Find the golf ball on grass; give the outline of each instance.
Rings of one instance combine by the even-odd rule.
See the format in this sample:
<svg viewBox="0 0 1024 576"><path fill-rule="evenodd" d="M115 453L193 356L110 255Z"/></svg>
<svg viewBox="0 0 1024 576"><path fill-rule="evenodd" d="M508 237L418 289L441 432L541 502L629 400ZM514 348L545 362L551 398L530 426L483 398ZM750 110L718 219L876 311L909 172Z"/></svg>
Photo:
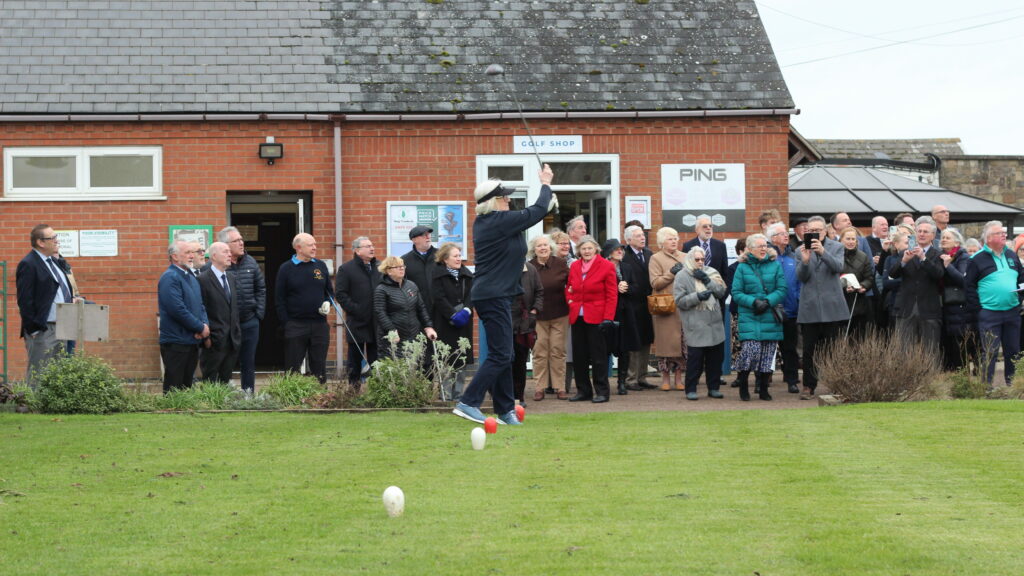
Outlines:
<svg viewBox="0 0 1024 576"><path fill-rule="evenodd" d="M384 492L382 498L384 506L389 516L393 518L402 515L404 511L405 499L403 491L398 486L389 486Z"/></svg>

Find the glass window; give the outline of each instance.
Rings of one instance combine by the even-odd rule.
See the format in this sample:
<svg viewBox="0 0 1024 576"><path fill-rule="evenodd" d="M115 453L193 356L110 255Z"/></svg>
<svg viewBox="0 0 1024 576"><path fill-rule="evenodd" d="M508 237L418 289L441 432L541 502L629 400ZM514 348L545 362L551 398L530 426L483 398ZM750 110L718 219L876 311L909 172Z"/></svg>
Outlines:
<svg viewBox="0 0 1024 576"><path fill-rule="evenodd" d="M489 166L487 169L488 178L496 178L505 181L523 181L523 166Z"/></svg>
<svg viewBox="0 0 1024 576"><path fill-rule="evenodd" d="M73 188L76 184L77 169L75 156L28 156L26 157L15 157L12 164L13 186L19 188Z"/></svg>
<svg viewBox="0 0 1024 576"><path fill-rule="evenodd" d="M4 200L75 201L84 199L127 200L162 199L162 148L155 147L47 147L25 148L8 147L4 149L4 172L12 176L4 180Z"/></svg>
<svg viewBox="0 0 1024 576"><path fill-rule="evenodd" d="M551 162L550 165L555 175L552 185L611 185L611 164L606 162Z"/></svg>
<svg viewBox="0 0 1024 576"><path fill-rule="evenodd" d="M153 155L103 155L103 156L90 156L90 186L94 188L127 187L153 187Z"/></svg>

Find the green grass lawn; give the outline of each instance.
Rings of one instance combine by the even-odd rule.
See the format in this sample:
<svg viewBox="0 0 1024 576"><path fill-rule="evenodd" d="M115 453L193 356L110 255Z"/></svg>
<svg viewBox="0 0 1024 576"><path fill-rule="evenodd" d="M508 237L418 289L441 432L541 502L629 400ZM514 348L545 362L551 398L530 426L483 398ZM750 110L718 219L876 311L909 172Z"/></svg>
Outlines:
<svg viewBox="0 0 1024 576"><path fill-rule="evenodd" d="M523 428L501 428L482 453L470 450L470 424L447 414L132 414L101 417L0 414L0 574L621 574L904 575L1023 574L1024 565L1024 402L965 401L842 407L816 410L528 416ZM392 483L406 491L406 515L388 519L381 503L381 492Z"/></svg>

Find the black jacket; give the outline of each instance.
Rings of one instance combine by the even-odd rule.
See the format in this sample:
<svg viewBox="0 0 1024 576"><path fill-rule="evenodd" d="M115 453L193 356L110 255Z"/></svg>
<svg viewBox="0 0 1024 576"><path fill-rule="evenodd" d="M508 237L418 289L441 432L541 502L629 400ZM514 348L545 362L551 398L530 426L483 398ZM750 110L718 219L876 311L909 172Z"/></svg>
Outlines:
<svg viewBox="0 0 1024 576"><path fill-rule="evenodd" d="M58 290L59 285L48 268L45 262L36 251L32 250L17 264L16 275L17 301L21 318L21 336L29 335L35 332L48 330L47 318Z"/></svg>
<svg viewBox="0 0 1024 576"><path fill-rule="evenodd" d="M216 273L211 267L200 273L199 282L203 303L207 313L211 339L214 348L221 349L225 348L239 349L241 341L240 315L239 308L239 294L237 277L229 273L227 275L231 295L230 300L226 295Z"/></svg>
<svg viewBox="0 0 1024 576"><path fill-rule="evenodd" d="M647 322L651 323L650 314L646 312L646 295L643 299L643 315L635 312L640 305L635 293L651 292L650 283L647 274L642 275L645 281L639 281L637 268L627 266L626 262L631 259L638 263L630 248L626 247L624 257L617 270L617 281L625 281L629 287L626 293L619 293L615 318L619 325L619 332L617 340L618 349L607 351L620 357L623 353L640 349L641 343L637 318L646 318ZM651 341L653 340L653 331Z"/></svg>
<svg viewBox="0 0 1024 576"><path fill-rule="evenodd" d="M962 334L973 327L976 323L976 313L968 310L966 294L965 281L968 265L971 259L965 250L960 248L950 263L946 268L942 282L943 288L943 313L944 333L949 334Z"/></svg>
<svg viewBox="0 0 1024 576"><path fill-rule="evenodd" d="M472 345L474 316L465 326L458 328L452 325L450 319L455 312L457 306L472 308L473 304L470 295L473 282L473 275L466 266L459 267L458 280L449 273L446 266L436 266L432 283L432 293L433 297L432 310L433 326L437 332L439 340L449 345L455 350L458 345L458 339L462 337L467 338ZM471 346L467 355L466 363L472 363L474 358Z"/></svg>
<svg viewBox="0 0 1024 576"><path fill-rule="evenodd" d="M513 332L517 334L532 332L536 332L536 315L531 315L530 310L542 311L544 302L544 290L538 270L533 264L527 263L521 275L521 285L524 292L512 298L511 313Z"/></svg>
<svg viewBox="0 0 1024 576"><path fill-rule="evenodd" d="M266 285L264 275L259 265L253 257L246 252L237 262L228 268L229 275L234 275L236 279L240 322L250 321L254 316L260 320L265 317L266 307Z"/></svg>
<svg viewBox="0 0 1024 576"><path fill-rule="evenodd" d="M375 288L373 306L379 345L382 355L391 348L386 338L389 331L398 331L400 342L412 340L426 327L433 326L418 285L406 278L400 286L386 274Z"/></svg>
<svg viewBox="0 0 1024 576"><path fill-rule="evenodd" d="M900 252L889 273L892 278L902 278L902 285L896 297L896 307L900 318L911 318L916 310L918 318L926 320L936 320L942 318L940 281L944 274L944 268L937 249L931 248L926 253L925 259L914 258L905 264L901 261L905 252Z"/></svg>
<svg viewBox="0 0 1024 576"><path fill-rule="evenodd" d="M623 278L630 283L630 290L624 297L619 297L619 308L622 309L623 305L622 301L628 299L631 304L634 329L638 339L637 347L632 349L639 349L639 344L649 344L653 342L654 338L652 317L647 310L646 297L652 293L649 275L649 268L650 259L653 254L647 247L643 249L644 260L642 264L631 247L625 246L621 265Z"/></svg>
<svg viewBox="0 0 1024 576"><path fill-rule="evenodd" d="M412 281L420 288L424 302L429 306L432 301L432 282L435 270L439 265L435 259L437 251L437 247L431 246L425 255L420 255L414 248L401 257L405 264L406 268L405 279Z"/></svg>
<svg viewBox="0 0 1024 576"><path fill-rule="evenodd" d="M369 272L361 258L356 257L338 267L335 281L336 287L335 298L338 304L345 312L345 320L351 333L345 332L350 342L354 336L358 344L373 341L376 337L374 315L374 291L383 278L376 259L371 260Z"/></svg>
<svg viewBox="0 0 1024 576"><path fill-rule="evenodd" d="M874 285L875 273L871 257L857 248L852 251L844 249L844 267L842 271L844 275L850 273L854 274L861 286L867 291L861 295L856 292L846 292L844 287L844 295L852 316L861 316L871 314L869 295Z"/></svg>

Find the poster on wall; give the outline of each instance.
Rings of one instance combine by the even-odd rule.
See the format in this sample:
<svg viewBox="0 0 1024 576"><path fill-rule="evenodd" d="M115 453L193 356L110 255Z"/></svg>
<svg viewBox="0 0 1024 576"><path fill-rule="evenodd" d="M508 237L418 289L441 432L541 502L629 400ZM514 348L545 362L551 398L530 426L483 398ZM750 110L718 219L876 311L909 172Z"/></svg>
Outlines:
<svg viewBox="0 0 1024 576"><path fill-rule="evenodd" d="M79 252L82 257L113 257L118 255L118 230L82 230L79 233Z"/></svg>
<svg viewBox="0 0 1024 576"><path fill-rule="evenodd" d="M641 222L645 230L651 229L651 200L650 196L628 196L625 198L626 210L626 222L637 220Z"/></svg>
<svg viewBox="0 0 1024 576"><path fill-rule="evenodd" d="M456 243L462 250L464 258L466 254L466 202L414 202L387 202L388 224L388 255L401 256L412 249L412 243L408 236L411 229L419 224L434 229L431 239L433 244L438 247L447 242Z"/></svg>
<svg viewBox="0 0 1024 576"><path fill-rule="evenodd" d="M59 252L62 257L70 258L79 256L79 235L77 230L54 230L60 245Z"/></svg>
<svg viewBox="0 0 1024 576"><path fill-rule="evenodd" d="M214 235L212 226L192 225L173 225L169 227L169 243L178 240L189 242L199 242L205 252L213 242Z"/></svg>
<svg viewBox="0 0 1024 576"><path fill-rule="evenodd" d="M708 216L718 231L741 233L745 231L745 164L664 164L661 168L662 194L662 215L663 225L675 228L681 232L693 230L699 216Z"/></svg>

